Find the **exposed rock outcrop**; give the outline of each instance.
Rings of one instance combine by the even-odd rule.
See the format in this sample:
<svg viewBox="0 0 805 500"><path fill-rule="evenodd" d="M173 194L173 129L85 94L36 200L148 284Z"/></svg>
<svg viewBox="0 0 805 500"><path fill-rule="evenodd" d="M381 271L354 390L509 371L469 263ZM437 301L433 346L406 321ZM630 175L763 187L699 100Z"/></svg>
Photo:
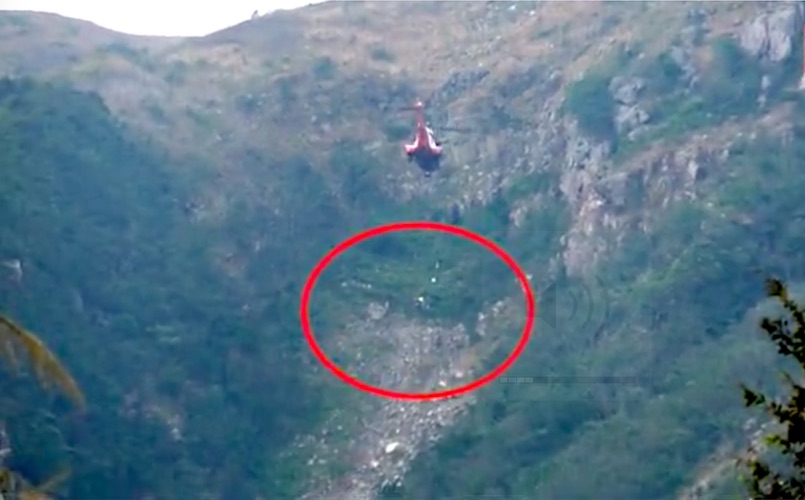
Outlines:
<svg viewBox="0 0 805 500"><path fill-rule="evenodd" d="M794 39L797 35L802 23L803 8L801 3L795 4L784 4L780 7L776 7L773 11L761 14L751 21L745 24L739 35L741 46L750 54L755 57L773 62L785 61L792 53L794 45Z"/></svg>
<svg viewBox="0 0 805 500"><path fill-rule="evenodd" d="M474 401L472 395L433 401L404 401L362 394L360 403L348 414L337 412L318 434L304 437L294 447L306 450L312 481L306 499L330 499L371 500L380 488L400 482L414 457L425 448L438 440L443 430L454 422L466 406ZM467 357L470 339L462 326L451 328L421 323L388 313L386 304L370 304L367 309L367 319L350 325L331 348L353 354L345 369L363 382L389 390L415 393L436 392L464 384L472 372L471 357ZM334 473L329 467L335 464L351 464L341 473Z"/></svg>

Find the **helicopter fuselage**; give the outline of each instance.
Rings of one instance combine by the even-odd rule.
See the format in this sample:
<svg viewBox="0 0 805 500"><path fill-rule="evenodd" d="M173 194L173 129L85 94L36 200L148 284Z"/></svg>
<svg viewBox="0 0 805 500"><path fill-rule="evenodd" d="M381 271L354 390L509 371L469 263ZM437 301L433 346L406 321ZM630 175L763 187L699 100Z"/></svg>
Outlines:
<svg viewBox="0 0 805 500"><path fill-rule="evenodd" d="M416 161L417 165L428 175L439 168L443 149L439 143L435 138L432 130L426 125L421 104L416 107L417 115L417 121L413 144L405 144L405 152L408 157L409 161Z"/></svg>
<svg viewBox="0 0 805 500"><path fill-rule="evenodd" d="M435 155L427 151L418 151L408 155L409 161L415 161L418 167L425 172L427 176L440 168L441 155Z"/></svg>

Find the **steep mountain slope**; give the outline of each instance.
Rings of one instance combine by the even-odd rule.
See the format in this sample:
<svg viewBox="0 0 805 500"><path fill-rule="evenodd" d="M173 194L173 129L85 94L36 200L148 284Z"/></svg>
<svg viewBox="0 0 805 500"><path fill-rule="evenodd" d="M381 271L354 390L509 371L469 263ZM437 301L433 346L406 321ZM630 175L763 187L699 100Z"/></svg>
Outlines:
<svg viewBox="0 0 805 500"><path fill-rule="evenodd" d="M52 14L10 11L2 11L2 45L0 49L3 74L7 76L25 75L31 72L44 72L50 74L56 74L79 61L85 59L102 50L121 50L125 53L163 49L182 40L177 38L165 37L133 37L105 29L90 23ZM34 53L37 57L28 57Z"/></svg>
<svg viewBox="0 0 805 500"><path fill-rule="evenodd" d="M165 497L185 496L189 490L226 488L246 495L254 487L241 467L236 478L220 463L260 464L273 446L280 451L295 415L304 430L304 415L314 415L316 400L287 400L287 391L301 383L294 368L287 379L279 356L293 360L293 349L274 354L255 341L255 332L277 340L277 321L264 330L261 319L242 314L244 291L230 289L210 263L205 240L211 236L187 225L182 203L196 182L176 175L162 153L132 139L96 98L57 86L3 80L0 84L0 165L5 176L0 198L4 220L0 232L0 254L20 262L23 272L19 282L3 279L0 289L4 309L43 335L68 363L90 399L88 415L63 417L58 431L49 412L39 413L4 397L3 419L9 423L13 446L12 465L41 480L66 463L73 468L72 497L144 496L150 491ZM265 364L274 362L269 375L278 385L272 393L256 400L248 397L269 373ZM228 416L240 423L221 437L211 423ZM260 409L262 403L286 408L284 415ZM169 470L158 465L168 460L180 469ZM285 403L269 403L275 396Z"/></svg>
<svg viewBox="0 0 805 500"><path fill-rule="evenodd" d="M77 36L72 61L46 59L50 45L64 43L60 19L39 19L27 33L18 28L28 14L3 14L1 67L7 73L54 79L97 92L114 114L169 153L177 181L188 190L179 227L191 227L164 244L176 259L196 254L200 237L210 257L185 263L186 274L219 282L206 291L224 316L244 310L238 340L227 340L217 351L247 343L227 358L242 368L240 382L219 390L216 378L164 392L189 414L205 408L211 420L195 428L192 440L203 448L212 440L231 454L221 478L189 480L176 487L135 478L122 490L92 492L161 496L205 490L212 498L232 495L371 497L375 492L412 498L523 497L669 497L696 481L711 460L740 446L747 417L740 409L738 378L764 379L772 357L745 319L758 300L764 271L802 280L801 219L795 211L803 185L796 159L803 153L802 104L795 89L802 52L799 4L571 3L346 3L325 4L259 18L205 38L144 44L138 37ZM464 225L500 242L521 263L539 291L556 282L560 295L540 294L542 315L534 340L509 375L524 377L512 384L495 383L467 398L431 404L385 402L356 394L329 377L304 350L294 316L302 281L318 258L341 238L374 224L413 218L443 220ZM436 376L432 363L445 357L471 375L493 367L511 349L522 320L519 292L506 273L488 270L489 261L456 243L399 236L395 242L362 247L321 287L317 318L323 341L363 377L385 376L416 386ZM400 159L399 144L407 135L407 118L393 111L417 96L428 97L434 125L472 127L472 134L451 135L445 170L428 180ZM312 401L317 393L328 398L284 432L299 439L288 447L272 436L289 417L288 402ZM566 286L594 290L591 320L580 319L564 296ZM169 454L184 449L189 463L215 470L203 449L157 441ZM266 399L262 383L300 377L304 387ZM459 342L435 359L418 355L437 334ZM193 343L221 337L207 317L197 319ZM183 307L204 308L190 291L163 312L175 321ZM428 287L437 259L439 278L463 279L463 285ZM409 305L424 290L433 300L427 313ZM137 334L131 344L160 354L152 341ZM184 351L193 364L208 352L198 346ZM537 384L569 378L593 384ZM231 418L231 425L214 433L219 418ZM194 405L183 400L189 392L201 395ZM122 450L112 463L133 461ZM256 455L251 474L238 473ZM131 316L139 309L136 300L124 310ZM299 355L304 369L288 361ZM392 441L400 451L385 453Z"/></svg>

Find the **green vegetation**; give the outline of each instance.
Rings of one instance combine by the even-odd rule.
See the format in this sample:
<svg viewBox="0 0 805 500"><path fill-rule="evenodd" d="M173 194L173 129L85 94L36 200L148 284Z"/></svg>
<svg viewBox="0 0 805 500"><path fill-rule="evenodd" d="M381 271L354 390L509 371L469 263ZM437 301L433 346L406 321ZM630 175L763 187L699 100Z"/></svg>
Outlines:
<svg viewBox="0 0 805 500"><path fill-rule="evenodd" d="M373 60L380 61L389 62L393 62L395 59L393 54L389 52L387 48L381 45L376 45L370 48L370 56Z"/></svg>
<svg viewBox="0 0 805 500"><path fill-rule="evenodd" d="M37 336L25 330L6 317L0 315L0 343L2 350L0 357L6 365L15 370L20 368L20 354L26 355L40 384L48 388L52 384L57 386L71 399L82 408L85 404L84 397L77 384L55 356Z"/></svg>
<svg viewBox="0 0 805 500"><path fill-rule="evenodd" d="M329 57L320 57L316 59L313 65L313 72L316 78L323 80L329 80L334 77L338 69L337 64Z"/></svg>
<svg viewBox="0 0 805 500"><path fill-rule="evenodd" d="M566 105L568 110L578 119L578 123L583 133L602 140L611 140L617 135L613 119L615 108L615 102L609 90L610 76L595 73L587 76L571 85L568 90Z"/></svg>
<svg viewBox="0 0 805 500"><path fill-rule="evenodd" d="M697 84L696 93L692 95L685 93L683 88L678 85L680 74L673 69L675 64L666 53L660 54L651 70L662 69L650 78L649 90L651 94L659 98L654 110L662 129L657 137L680 135L734 117L743 116L758 109L757 100L760 95L761 78L764 68L742 51L735 41L730 38L718 38L711 44L712 60Z"/></svg>
<svg viewBox="0 0 805 500"><path fill-rule="evenodd" d="M725 171L708 173L705 198L656 213L649 232L627 231L620 251L599 269L611 300L609 314L600 337L595 325L582 329L573 321L558 321L555 329L540 321L533 342L507 376L637 376L636 383L494 385L481 390L471 415L430 451L418 457L402 491L395 491L394 498L465 498L487 495L509 498L600 498L602 491L612 498L653 498L670 496L695 479L696 472L719 445L744 440L743 424L749 417L735 388L743 379L765 388L774 386L766 371L775 364L772 351L753 335L752 318L762 299L756 285L760 273L782 274L796 281L805 278L805 265L801 252L801 194L805 188L799 159L805 154L805 126L797 122L793 136L783 139L764 136L734 145ZM571 317L571 304L557 302L557 318ZM716 114L725 111L704 101L699 112ZM736 93L749 100L747 86L736 84ZM505 247L523 250L522 244L503 239Z"/></svg>
<svg viewBox="0 0 805 500"><path fill-rule="evenodd" d="M647 79L647 90L649 94L655 97L660 97L679 90L682 78L684 75L683 70L672 57L670 49L662 52L646 64L643 74Z"/></svg>
<svg viewBox="0 0 805 500"><path fill-rule="evenodd" d="M0 315L0 358L5 368L10 368L17 376L21 367L21 355L27 357L38 381L45 389L53 385L61 389L65 395L82 409L85 403L83 395L70 374L37 336L27 331L5 316ZM4 465L4 459L8 453L13 453L13 449L0 449L0 496L4 498L43 498L68 477L67 469L54 475L46 482L37 486L32 485L24 476ZM5 394L0 397L0 415L7 413L10 406L16 403ZM0 446L5 446L6 442L0 442Z"/></svg>
<svg viewBox="0 0 805 500"><path fill-rule="evenodd" d="M719 38L712 44L713 59L702 79L700 93L703 103L700 109L705 110L712 118L721 119L750 112L756 109L757 105L756 101L760 94L762 73L761 66L742 50L735 40L728 38Z"/></svg>
<svg viewBox="0 0 805 500"><path fill-rule="evenodd" d="M754 334L755 318L768 305L755 285L760 275L781 275L796 283L805 281L805 262L802 258L805 124L801 119L784 139L767 134L732 144L726 167L708 166L698 197L650 210L647 229L622 229L617 249L596 271L603 280L610 307L605 312L595 296L593 323L582 323L584 305L565 300L563 288L596 287L594 278L567 277L558 256L572 214L557 195L561 171L547 170L516 179L484 206L445 207L438 184L433 197L403 203L387 193L389 166L358 143L346 141L333 146L326 166L302 157L273 157L252 149L231 160L248 165L249 195L230 197L202 175L208 165L181 168L151 144L136 141L94 95L30 81L0 80L0 216L0 260L21 259L25 275L18 285L0 278L0 308L46 336L55 356L67 363L89 402L86 413L75 417L58 398L43 404L31 385L4 382L0 413L13 441L14 455L6 465L34 484L48 485L54 471L69 463L74 474L64 487L67 497L82 498L296 498L311 472L304 458L293 454L292 438L315 428L333 407L349 407L351 391L318 370L299 331L296 315L303 279L331 246L368 227L393 221L430 219L459 224L500 243L533 277L540 291L555 283L558 297L540 297L540 310L556 310L556 324L539 321L530 346L507 375L517 377L623 377L622 382L491 384L478 392L478 402L444 439L417 457L402 487L384 491L387 498L602 498L668 498L691 483L718 447L745 439L744 423L751 417L735 388L741 379L767 393L778 390L768 370L778 365L772 348ZM419 318L473 324L479 308L518 291L507 266L475 245L449 235L402 233L375 238L342 255L323 275L314 295L313 322L330 326L346 322L372 299ZM730 39L717 39L712 46L713 61L691 88L682 88L682 70L666 52L637 69L647 80L653 127L635 143L616 137L609 82L639 65L621 53L569 88L565 106L586 134L618 145L619 160L654 141L683 137L699 129L757 113L762 74L771 76L767 104L781 103L799 61L774 69L747 58ZM206 199L199 194L221 195L228 219L208 225L192 223L187 208ZM308 90L289 73L276 84L284 108L298 104ZM752 463L755 493L773 493L768 478L785 469L758 460ZM796 310L791 309L797 328L766 321L763 326L779 345L802 334ZM479 128L522 127L496 102ZM337 65L328 58L318 58L310 69L319 80L338 80ZM245 94L231 99L231 106L244 116L260 113L257 97ZM536 206L520 225L512 224L511 212L526 199ZM772 438L772 444L799 447L799 436L792 432ZM188 109L195 120L213 130L217 117ZM793 384L794 397L778 409L799 411L799 385ZM411 130L387 123L382 132L399 139ZM151 102L143 103L156 121L170 119ZM184 67L168 68L176 85L182 82ZM39 354L40 366L53 366L52 357ZM423 309L413 299L422 294L428 303ZM126 58L142 54L115 47ZM633 184L635 199L643 188L639 179ZM747 403L769 403L754 395Z"/></svg>
<svg viewBox="0 0 805 500"><path fill-rule="evenodd" d="M411 134L411 128L410 123L396 122L386 123L381 127L388 140L395 141L407 140Z"/></svg>
<svg viewBox="0 0 805 500"><path fill-rule="evenodd" d="M365 303L370 300L389 303L397 310L437 320L462 321L471 329L482 306L517 292L517 285L511 272L503 261L477 244L454 235L417 232L401 232L375 237L344 253L324 273L315 295L325 298L315 300L334 308L339 302L349 310L349 303ZM332 169L340 180L340 192L349 209L351 220L366 228L391 222L428 219L458 224L498 242L511 238L518 243L517 248L553 250L563 227L552 219L543 226L543 231L535 234L510 227L508 218L512 202L534 192L524 193L520 185L500 194L487 206L470 207L458 220L451 221L446 211L437 211L427 216L427 207L397 202L377 187L381 180L382 166L356 144L343 143L335 148L331 156ZM535 174L535 180L526 179L522 182L546 188L556 181L543 174ZM351 289L345 303L344 290L340 285L345 282L371 283L372 289ZM426 310L420 310L414 299L424 296L428 304ZM318 315L345 321L345 314L323 313ZM435 283L430 280L436 275L440 276Z"/></svg>
<svg viewBox="0 0 805 500"><path fill-rule="evenodd" d="M749 480L750 490L755 498L802 498L805 494L805 438L803 434L805 411L805 387L786 371L784 380L790 393L786 400L780 401L744 386L744 399L747 407L761 407L774 418L774 423L783 428L783 432L772 431L763 440L765 444L789 459L789 463L775 469L762 457L765 453L751 444L746 461L751 475ZM785 317L773 319L767 317L762 320L761 327L775 344L782 357L792 357L801 369L805 369L805 311L793 300L784 284L775 278L767 283L767 294L777 299L786 312Z"/></svg>
<svg viewBox="0 0 805 500"><path fill-rule="evenodd" d="M294 436L312 428L347 388L335 386L329 375L316 376L295 315L303 277L333 244L364 228L392 220L427 219L432 207L396 202L381 189L382 164L356 144L345 143L332 152L333 177L324 175L301 158L267 159L252 151L246 160L268 172L279 187L263 207L233 199L227 210L232 223L215 228L192 225L186 212L203 177L204 164L191 171L176 167L150 145L132 141L125 127L113 119L98 98L59 86L5 79L0 84L0 169L6 173L0 192L0 257L22 259L24 271L21 289L0 280L0 305L39 331L61 333L48 339L60 357L67 360L91 402L83 418L70 418L59 405L39 409L21 387L8 397L25 404L3 416L15 441L14 469L24 470L34 484L45 482L56 465L69 461L74 471L64 490L75 498L127 497L149 493L160 497L183 498L207 489L229 497L292 495L304 479L304 465L276 459ZM381 238L356 249L341 272L377 284L372 298L394 298L403 310L405 293L426 285L431 307L418 313L436 319L470 319L483 301L495 301L516 285L502 262L470 243L448 236L410 234ZM363 295L344 296L335 267L317 289L316 317L329 322L347 318ZM460 223L497 239L511 232L504 223L512 200L503 193L493 206L469 208ZM250 255L240 275L228 277L221 254ZM435 251L440 255L442 281L431 284ZM544 236L519 236L545 246ZM483 286L486 296L471 293ZM267 205L283 207L278 215ZM263 248L254 254L256 240Z"/></svg>
<svg viewBox="0 0 805 500"><path fill-rule="evenodd" d="M138 49L121 42L114 42L104 46L97 51L101 54L112 54L117 55L147 71L152 72L156 70L156 66L153 60L145 49Z"/></svg>
<svg viewBox="0 0 805 500"><path fill-rule="evenodd" d="M613 77L628 71L633 55L622 46L618 46L604 61L599 64L581 79L572 83L567 90L564 108L576 118L582 133L599 140L611 142L617 148L618 136L614 119L616 108L616 102L609 88Z"/></svg>
<svg viewBox="0 0 805 500"><path fill-rule="evenodd" d="M96 96L34 82L2 80L0 84L0 169L5 175L0 191L0 257L21 259L24 271L20 287L0 280L0 305L35 330L60 333L47 339L61 359L66 360L91 402L84 417L70 418L57 403L41 409L22 386L3 395L19 403L2 410L15 450L9 467L22 471L35 484L43 482L58 464L70 461L73 471L67 490L71 498L131 497L151 492L159 497L183 498L208 488L243 497L265 489L271 472L267 463L296 431L315 423L323 398L298 399L298 391L310 383L304 370L298 369L305 348L293 318L283 312L294 309L294 299L283 295L282 276L263 287L266 305L254 304L258 314L243 314L243 307L250 299L227 281L214 263L210 241L225 241L222 236L189 225L183 210L196 181L180 177L160 153L126 138L127 131L113 119ZM170 415L177 414L181 432L172 438Z"/></svg>
<svg viewBox="0 0 805 500"><path fill-rule="evenodd" d="M762 64L745 53L734 39L727 37L718 37L711 44L712 60L692 89L682 84L682 70L672 58L669 51L664 51L641 67L637 72L647 80L646 100L651 103L652 127L634 141L620 140L614 161L618 163L657 140L672 141L684 137L697 130L720 123L728 119L757 115L762 109L758 103L763 75L768 76L769 86L765 92L767 104L772 105L792 98L785 89L796 82L800 69L797 58L791 58L784 64L773 66Z"/></svg>
<svg viewBox="0 0 805 500"><path fill-rule="evenodd" d="M185 84L187 80L188 66L184 61L176 61L171 64L168 69L165 77L168 82L173 85L178 86Z"/></svg>
<svg viewBox="0 0 805 500"><path fill-rule="evenodd" d="M0 18L0 26L7 25L18 28L20 33L27 33L31 31L33 27L31 21L27 16L17 13L4 13Z"/></svg>

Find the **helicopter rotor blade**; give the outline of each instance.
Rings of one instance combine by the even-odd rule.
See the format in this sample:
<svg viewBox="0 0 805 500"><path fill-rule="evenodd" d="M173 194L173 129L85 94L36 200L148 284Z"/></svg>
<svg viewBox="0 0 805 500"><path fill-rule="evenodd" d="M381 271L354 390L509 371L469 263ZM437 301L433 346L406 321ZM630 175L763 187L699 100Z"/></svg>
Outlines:
<svg viewBox="0 0 805 500"><path fill-rule="evenodd" d="M439 89L434 89L426 98L422 99L421 98L421 102L426 105L424 106L429 106L433 104L433 100L438 97Z"/></svg>

